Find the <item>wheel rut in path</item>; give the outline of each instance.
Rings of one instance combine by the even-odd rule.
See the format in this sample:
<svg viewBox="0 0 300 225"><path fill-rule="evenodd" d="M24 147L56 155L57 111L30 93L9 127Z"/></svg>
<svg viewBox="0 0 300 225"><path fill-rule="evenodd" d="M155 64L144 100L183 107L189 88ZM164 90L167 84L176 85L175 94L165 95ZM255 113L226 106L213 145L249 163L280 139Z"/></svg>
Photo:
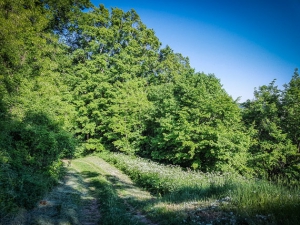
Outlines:
<svg viewBox="0 0 300 225"><path fill-rule="evenodd" d="M150 193L142 190L134 185L130 178L119 170L102 159L95 156L85 158L77 159L76 158L75 162L85 163L95 171L105 177L110 182L117 193L119 198L123 201L124 205L129 209L129 212L141 222L147 225L157 225L150 220L139 210L135 207L130 204L131 200L143 202L148 201L154 201L155 199Z"/></svg>

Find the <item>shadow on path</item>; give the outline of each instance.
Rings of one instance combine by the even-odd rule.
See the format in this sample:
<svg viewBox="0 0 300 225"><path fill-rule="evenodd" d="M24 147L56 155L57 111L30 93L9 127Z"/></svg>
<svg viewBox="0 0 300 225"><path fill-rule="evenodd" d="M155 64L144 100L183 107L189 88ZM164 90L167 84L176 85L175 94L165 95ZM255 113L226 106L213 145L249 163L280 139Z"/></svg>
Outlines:
<svg viewBox="0 0 300 225"><path fill-rule="evenodd" d="M18 224L23 224L28 225L32 224L37 225L95 225L99 224L101 217L99 210L99 203L97 199L92 196L86 183L82 179L81 174L71 169L68 169L67 173L57 186L41 200L37 204L33 210L26 212L20 212L18 216L14 220L10 222L11 225ZM96 174L88 174L92 176L99 176Z"/></svg>

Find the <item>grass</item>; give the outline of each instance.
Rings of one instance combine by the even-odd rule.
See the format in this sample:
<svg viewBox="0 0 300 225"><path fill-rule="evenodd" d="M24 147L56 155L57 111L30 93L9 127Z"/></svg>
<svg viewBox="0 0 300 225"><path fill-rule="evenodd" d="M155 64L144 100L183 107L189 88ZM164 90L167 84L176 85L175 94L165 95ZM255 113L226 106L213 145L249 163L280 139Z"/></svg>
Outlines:
<svg viewBox="0 0 300 225"><path fill-rule="evenodd" d="M24 224L29 221L33 224L96 224L100 223L105 225L110 224L126 225L130 224L137 225L142 224L151 225L204 224L300 224L300 195L299 187L288 188L282 185L277 185L261 180L250 179L234 174L204 173L193 171L184 171L180 167L162 165L141 158L128 156L123 154L102 153L97 156L91 156L73 160L63 182L44 198L46 205L42 205L40 200L37 208L30 212L21 211L11 224Z"/></svg>
<svg viewBox="0 0 300 225"><path fill-rule="evenodd" d="M72 167L76 169L84 178L88 185L91 194L97 198L100 204L101 224L116 224L120 225L137 224L151 224L143 216L136 208L138 204L132 204L133 200L136 202L142 202L146 199L150 199L152 197L147 193L134 186L129 178L114 167L97 157L86 157L88 158L77 159L72 161Z"/></svg>
<svg viewBox="0 0 300 225"><path fill-rule="evenodd" d="M183 171L180 167L172 166L165 166L140 158L127 156L122 154L112 154L102 153L98 155L108 162L114 165L126 174L139 186L151 192L157 199L153 202L148 201L141 203L141 210L153 221L162 224L206 224L210 223L215 224L300 224L300 190L299 186L291 188L278 184L271 183L267 181L254 179L250 179L234 174L203 173L192 171Z"/></svg>
<svg viewBox="0 0 300 225"><path fill-rule="evenodd" d="M36 202L34 208L29 210L22 207L14 216L4 218L0 223L1 224L13 225L22 224L49 225L49 224L68 225L84 224L94 222L98 222L99 218L99 215L95 198L89 194L88 188L81 175L69 166L68 169L61 180L60 179L59 184L50 191L44 196L39 198ZM93 213L93 218L88 218L87 216L88 212Z"/></svg>

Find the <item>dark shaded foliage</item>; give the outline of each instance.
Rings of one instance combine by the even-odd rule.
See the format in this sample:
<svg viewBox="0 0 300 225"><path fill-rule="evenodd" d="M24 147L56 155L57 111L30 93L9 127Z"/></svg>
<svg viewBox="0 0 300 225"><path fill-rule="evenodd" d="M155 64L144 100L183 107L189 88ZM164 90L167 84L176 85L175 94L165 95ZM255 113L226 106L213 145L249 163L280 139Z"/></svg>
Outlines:
<svg viewBox="0 0 300 225"><path fill-rule="evenodd" d="M50 119L47 115L40 113L28 113L22 122L11 119L3 119L0 123L1 128L0 137L0 161L1 165L0 170L0 191L1 213L5 213L17 207L23 207L28 208L33 207L36 201L47 191L51 189L61 175L62 171L62 164L59 159L66 154L71 154L74 150L73 138L67 133L61 129L59 125Z"/></svg>

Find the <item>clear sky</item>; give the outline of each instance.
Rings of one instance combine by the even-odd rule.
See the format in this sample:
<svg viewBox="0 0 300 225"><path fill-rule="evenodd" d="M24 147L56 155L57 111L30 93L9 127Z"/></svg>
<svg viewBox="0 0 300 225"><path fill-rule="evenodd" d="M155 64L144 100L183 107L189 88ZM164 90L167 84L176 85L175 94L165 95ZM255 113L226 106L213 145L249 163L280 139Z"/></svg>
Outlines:
<svg viewBox="0 0 300 225"><path fill-rule="evenodd" d="M213 73L220 79L226 92L235 99L241 95L241 101L253 98L253 92L255 87L269 84L273 79L277 79L276 83L281 89L283 84L289 82L296 67L300 69L300 0L148 0L91 0L96 7L103 3L106 8L118 7L124 11L135 9L144 24L149 28L153 29L164 47L168 44L176 52L188 57L192 66L196 72Z"/></svg>

